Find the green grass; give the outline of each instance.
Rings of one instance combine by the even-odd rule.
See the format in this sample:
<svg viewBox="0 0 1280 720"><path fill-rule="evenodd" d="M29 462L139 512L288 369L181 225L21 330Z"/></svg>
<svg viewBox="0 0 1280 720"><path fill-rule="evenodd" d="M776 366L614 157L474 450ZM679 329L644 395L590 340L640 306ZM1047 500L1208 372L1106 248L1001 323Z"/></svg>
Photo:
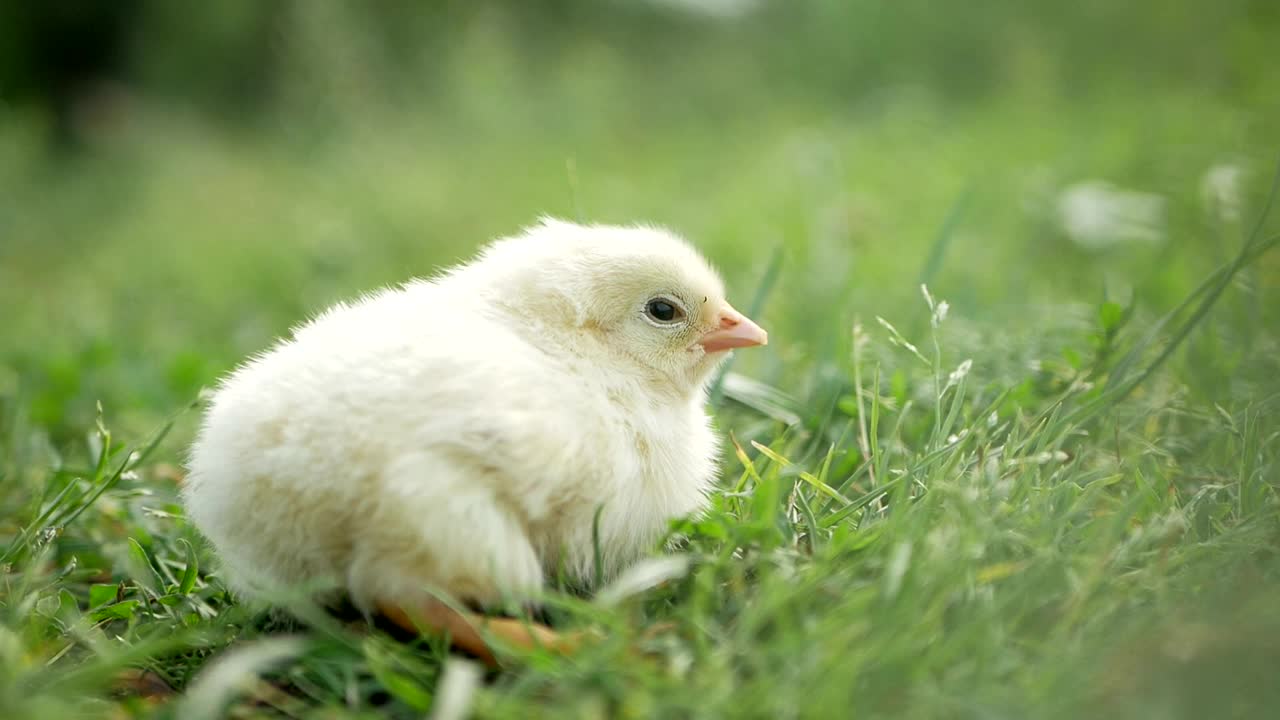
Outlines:
<svg viewBox="0 0 1280 720"><path fill-rule="evenodd" d="M0 309L0 570L0 716L156 716L417 717L466 683L437 642L406 642L296 606L306 626L234 603L217 577L217 564L174 502L201 387L326 303L451 262L545 212L602 221L659 220L684 231L724 268L736 304L758 307L774 344L738 358L714 405L726 447L722 489L709 516L673 527L683 563L652 562L635 585L588 598L554 594L547 600L557 624L606 628L604 641L571 659L533 654L475 687L468 700L477 717L1270 717L1280 710L1280 496L1280 266L1277 217L1264 218L1278 126L1249 96L1205 102L1197 88L1127 86L1083 96L1019 88L963 107L909 92L859 106L743 95L736 104L751 111L710 122L676 108L625 106L624 93L585 71L542 96L530 91L518 118L483 96L492 72L457 115L375 113L328 124L296 117L233 131L145 104L86 157L55 165L35 151L33 123L13 116L0 124ZM1053 198L1066 183L1100 177L1167 198L1165 242L1088 252L1070 243L1053 217ZM1201 202L1201 177L1222 161L1244 168L1240 218L1230 218ZM124 669L145 668L178 692L155 706L118 690ZM946 299L951 312L937 323L929 303ZM665 621L673 630L646 638L645 629Z"/></svg>

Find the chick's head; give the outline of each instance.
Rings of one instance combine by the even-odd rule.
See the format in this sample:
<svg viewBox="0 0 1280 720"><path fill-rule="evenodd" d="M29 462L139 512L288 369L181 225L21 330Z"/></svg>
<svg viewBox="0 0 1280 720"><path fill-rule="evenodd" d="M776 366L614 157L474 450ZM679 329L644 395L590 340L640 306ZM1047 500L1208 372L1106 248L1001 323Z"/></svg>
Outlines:
<svg viewBox="0 0 1280 720"><path fill-rule="evenodd" d="M728 302L721 277L686 241L663 229L646 227L588 226L546 219L540 225L490 251L490 259L500 255L509 265L535 269L518 282L526 302L522 312L536 314L553 341L565 344L579 355L595 356L601 362L677 390L691 391L701 386L731 350L767 344L767 333Z"/></svg>

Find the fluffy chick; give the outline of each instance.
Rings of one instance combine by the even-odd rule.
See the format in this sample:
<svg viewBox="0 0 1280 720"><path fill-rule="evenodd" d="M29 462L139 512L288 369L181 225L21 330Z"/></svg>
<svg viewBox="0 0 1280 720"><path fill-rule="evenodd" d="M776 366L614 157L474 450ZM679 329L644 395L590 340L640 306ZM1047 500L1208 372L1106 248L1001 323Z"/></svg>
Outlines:
<svg viewBox="0 0 1280 720"><path fill-rule="evenodd" d="M598 508L603 577L611 576L653 546L671 518L701 510L714 478L717 442L704 411L706 381L729 349L767 343L766 333L727 304L721 279L698 253L669 231L644 227L585 226L546 219L521 234L492 243L474 260L431 280L417 280L332 308L295 330L290 338L235 370L215 391L190 456L184 496L188 516L216 547L228 584L245 595L325 579L335 583L365 612L422 607L433 588L480 607L537 595L547 575L563 569L584 585L596 577L593 524Z"/></svg>

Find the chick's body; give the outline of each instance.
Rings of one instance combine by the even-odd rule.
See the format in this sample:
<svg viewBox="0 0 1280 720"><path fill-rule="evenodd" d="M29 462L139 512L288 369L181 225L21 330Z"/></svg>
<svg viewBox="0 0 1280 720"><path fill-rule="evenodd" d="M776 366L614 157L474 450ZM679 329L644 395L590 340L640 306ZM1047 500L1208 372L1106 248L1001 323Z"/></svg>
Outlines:
<svg viewBox="0 0 1280 720"><path fill-rule="evenodd" d="M668 357L648 346L629 295L622 315L615 300L603 300L656 253L676 292L719 293L718 278L680 241L653 230L584 227L548 221L522 236L498 243L477 261L433 281L417 281L331 309L232 374L216 391L192 453L185 499L189 516L216 547L230 584L243 593L319 580L335 581L359 606L370 610L381 597L410 598L432 588L481 604L534 594L548 575L562 569L585 583L596 575L593 521L600 507L598 530L606 577L654 545L670 519L701 509L713 479L717 443L704 411L703 385L717 357L681 344L685 357ZM676 332L646 317L654 332ZM685 343L670 333L661 342Z"/></svg>

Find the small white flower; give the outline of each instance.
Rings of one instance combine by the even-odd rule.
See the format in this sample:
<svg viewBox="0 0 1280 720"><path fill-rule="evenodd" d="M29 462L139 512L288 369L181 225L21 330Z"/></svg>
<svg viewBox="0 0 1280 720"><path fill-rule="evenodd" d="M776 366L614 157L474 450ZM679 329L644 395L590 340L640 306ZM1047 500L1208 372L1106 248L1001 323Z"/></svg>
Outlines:
<svg viewBox="0 0 1280 720"><path fill-rule="evenodd" d="M1229 163L1222 163L1208 169L1201 180L1201 195L1206 206L1224 220L1231 222L1239 221L1241 213L1241 190L1245 174L1244 169L1238 165Z"/></svg>
<svg viewBox="0 0 1280 720"><path fill-rule="evenodd" d="M855 350L861 350L866 346L870 339L860 322L855 322L852 329L852 336Z"/></svg>
<svg viewBox="0 0 1280 720"><path fill-rule="evenodd" d="M928 288L927 285L922 283L920 287L923 296L930 310L932 327L937 328L945 319L949 310L949 304L944 300L935 300Z"/></svg>
<svg viewBox="0 0 1280 720"><path fill-rule="evenodd" d="M1088 381L1077 379L1072 383L1071 390L1078 392L1088 392L1095 387L1094 383Z"/></svg>
<svg viewBox="0 0 1280 720"><path fill-rule="evenodd" d="M1057 201L1058 219L1064 231L1074 243L1087 250L1099 250L1124 243L1141 243L1156 244L1162 242L1164 237L1165 199L1158 195L1123 189L1105 181L1093 180L1071 185L1061 192Z"/></svg>
<svg viewBox="0 0 1280 720"><path fill-rule="evenodd" d="M934 327L939 326L946 318L949 311L949 303L944 300L938 303L933 314L933 323Z"/></svg>
<svg viewBox="0 0 1280 720"><path fill-rule="evenodd" d="M972 366L972 359L965 359L955 370L950 373L948 380L948 385L955 385L962 381L968 374Z"/></svg>

